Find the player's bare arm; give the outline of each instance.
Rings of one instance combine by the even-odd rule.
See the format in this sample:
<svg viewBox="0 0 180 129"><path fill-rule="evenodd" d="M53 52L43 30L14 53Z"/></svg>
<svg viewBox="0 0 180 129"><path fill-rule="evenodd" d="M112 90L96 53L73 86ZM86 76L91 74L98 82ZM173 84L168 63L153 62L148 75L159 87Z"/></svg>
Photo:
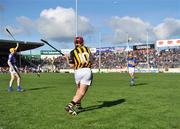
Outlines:
<svg viewBox="0 0 180 129"><path fill-rule="evenodd" d="M74 64L69 64L70 68L74 68Z"/></svg>
<svg viewBox="0 0 180 129"><path fill-rule="evenodd" d="M16 52L19 47L19 45L18 41L15 48Z"/></svg>

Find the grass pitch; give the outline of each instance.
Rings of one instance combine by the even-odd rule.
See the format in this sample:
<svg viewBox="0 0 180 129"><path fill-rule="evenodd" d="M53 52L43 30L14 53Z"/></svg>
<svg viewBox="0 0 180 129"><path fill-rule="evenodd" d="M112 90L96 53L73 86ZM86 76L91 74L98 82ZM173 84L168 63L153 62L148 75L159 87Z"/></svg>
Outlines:
<svg viewBox="0 0 180 129"><path fill-rule="evenodd" d="M180 74L137 74L137 87L129 87L129 78L127 74L114 73L104 74L94 74L94 79L93 83L82 102L82 106L86 109L77 116L72 116L65 112L64 108L72 98L75 90L73 74L68 74L46 73L42 74L40 78L33 74L22 74L22 86L26 91L19 94L16 90L16 86L14 86L14 91L10 93L7 92L7 88L10 75L8 74L0 74L1 78L0 89L0 129L180 129Z"/></svg>

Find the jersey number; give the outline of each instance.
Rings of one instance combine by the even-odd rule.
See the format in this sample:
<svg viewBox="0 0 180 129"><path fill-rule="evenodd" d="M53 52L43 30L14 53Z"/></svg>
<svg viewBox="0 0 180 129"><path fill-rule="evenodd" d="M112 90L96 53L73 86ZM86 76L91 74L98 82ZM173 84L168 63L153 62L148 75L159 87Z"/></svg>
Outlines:
<svg viewBox="0 0 180 129"><path fill-rule="evenodd" d="M78 55L79 57L81 62L88 62L89 58L89 54L86 52L82 52L84 53L79 53ZM86 58L87 56L87 60Z"/></svg>

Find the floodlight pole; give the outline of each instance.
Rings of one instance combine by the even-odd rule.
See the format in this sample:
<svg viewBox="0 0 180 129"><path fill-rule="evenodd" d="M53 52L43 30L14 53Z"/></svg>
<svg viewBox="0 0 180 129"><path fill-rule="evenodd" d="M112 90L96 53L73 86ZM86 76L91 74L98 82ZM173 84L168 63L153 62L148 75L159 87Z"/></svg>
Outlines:
<svg viewBox="0 0 180 129"><path fill-rule="evenodd" d="M31 48L29 51L30 56L31 58L32 53Z"/></svg>
<svg viewBox="0 0 180 129"><path fill-rule="evenodd" d="M127 42L126 40L127 44L127 49L129 52L129 35L130 34L126 33L127 39L126 38Z"/></svg>
<svg viewBox="0 0 180 129"><path fill-rule="evenodd" d="M32 50L30 48L30 60L32 60Z"/></svg>
<svg viewBox="0 0 180 129"><path fill-rule="evenodd" d="M101 45L102 43L101 32L99 32L99 73L101 70Z"/></svg>
<svg viewBox="0 0 180 129"><path fill-rule="evenodd" d="M75 29L76 33L75 31L76 34L75 34L77 38L78 34L78 0L76 0L76 12L75 19L76 31Z"/></svg>
<svg viewBox="0 0 180 129"><path fill-rule="evenodd" d="M21 49L19 49L19 63L20 69L22 65L21 54Z"/></svg>
<svg viewBox="0 0 180 129"><path fill-rule="evenodd" d="M148 46L149 48L148 44L149 40L149 34L147 30L147 32L146 35L147 33L146 39L147 51L147 60L148 70L150 68L149 63L149 51Z"/></svg>

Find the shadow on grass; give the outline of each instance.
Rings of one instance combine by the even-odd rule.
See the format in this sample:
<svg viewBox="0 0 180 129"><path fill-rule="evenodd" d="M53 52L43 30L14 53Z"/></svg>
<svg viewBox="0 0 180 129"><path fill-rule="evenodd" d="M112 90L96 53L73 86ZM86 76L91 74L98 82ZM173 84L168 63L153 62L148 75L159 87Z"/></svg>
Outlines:
<svg viewBox="0 0 180 129"><path fill-rule="evenodd" d="M134 86L140 86L147 85L149 83L138 83Z"/></svg>
<svg viewBox="0 0 180 129"><path fill-rule="evenodd" d="M47 89L54 88L56 87L38 87L34 88L26 89L26 91L30 91L39 90Z"/></svg>
<svg viewBox="0 0 180 129"><path fill-rule="evenodd" d="M110 107L121 104L127 100L124 99L117 99L119 100L107 101L97 101L102 104L96 105L95 105L83 108L83 110L79 112L84 112L93 110L100 109L106 107Z"/></svg>

